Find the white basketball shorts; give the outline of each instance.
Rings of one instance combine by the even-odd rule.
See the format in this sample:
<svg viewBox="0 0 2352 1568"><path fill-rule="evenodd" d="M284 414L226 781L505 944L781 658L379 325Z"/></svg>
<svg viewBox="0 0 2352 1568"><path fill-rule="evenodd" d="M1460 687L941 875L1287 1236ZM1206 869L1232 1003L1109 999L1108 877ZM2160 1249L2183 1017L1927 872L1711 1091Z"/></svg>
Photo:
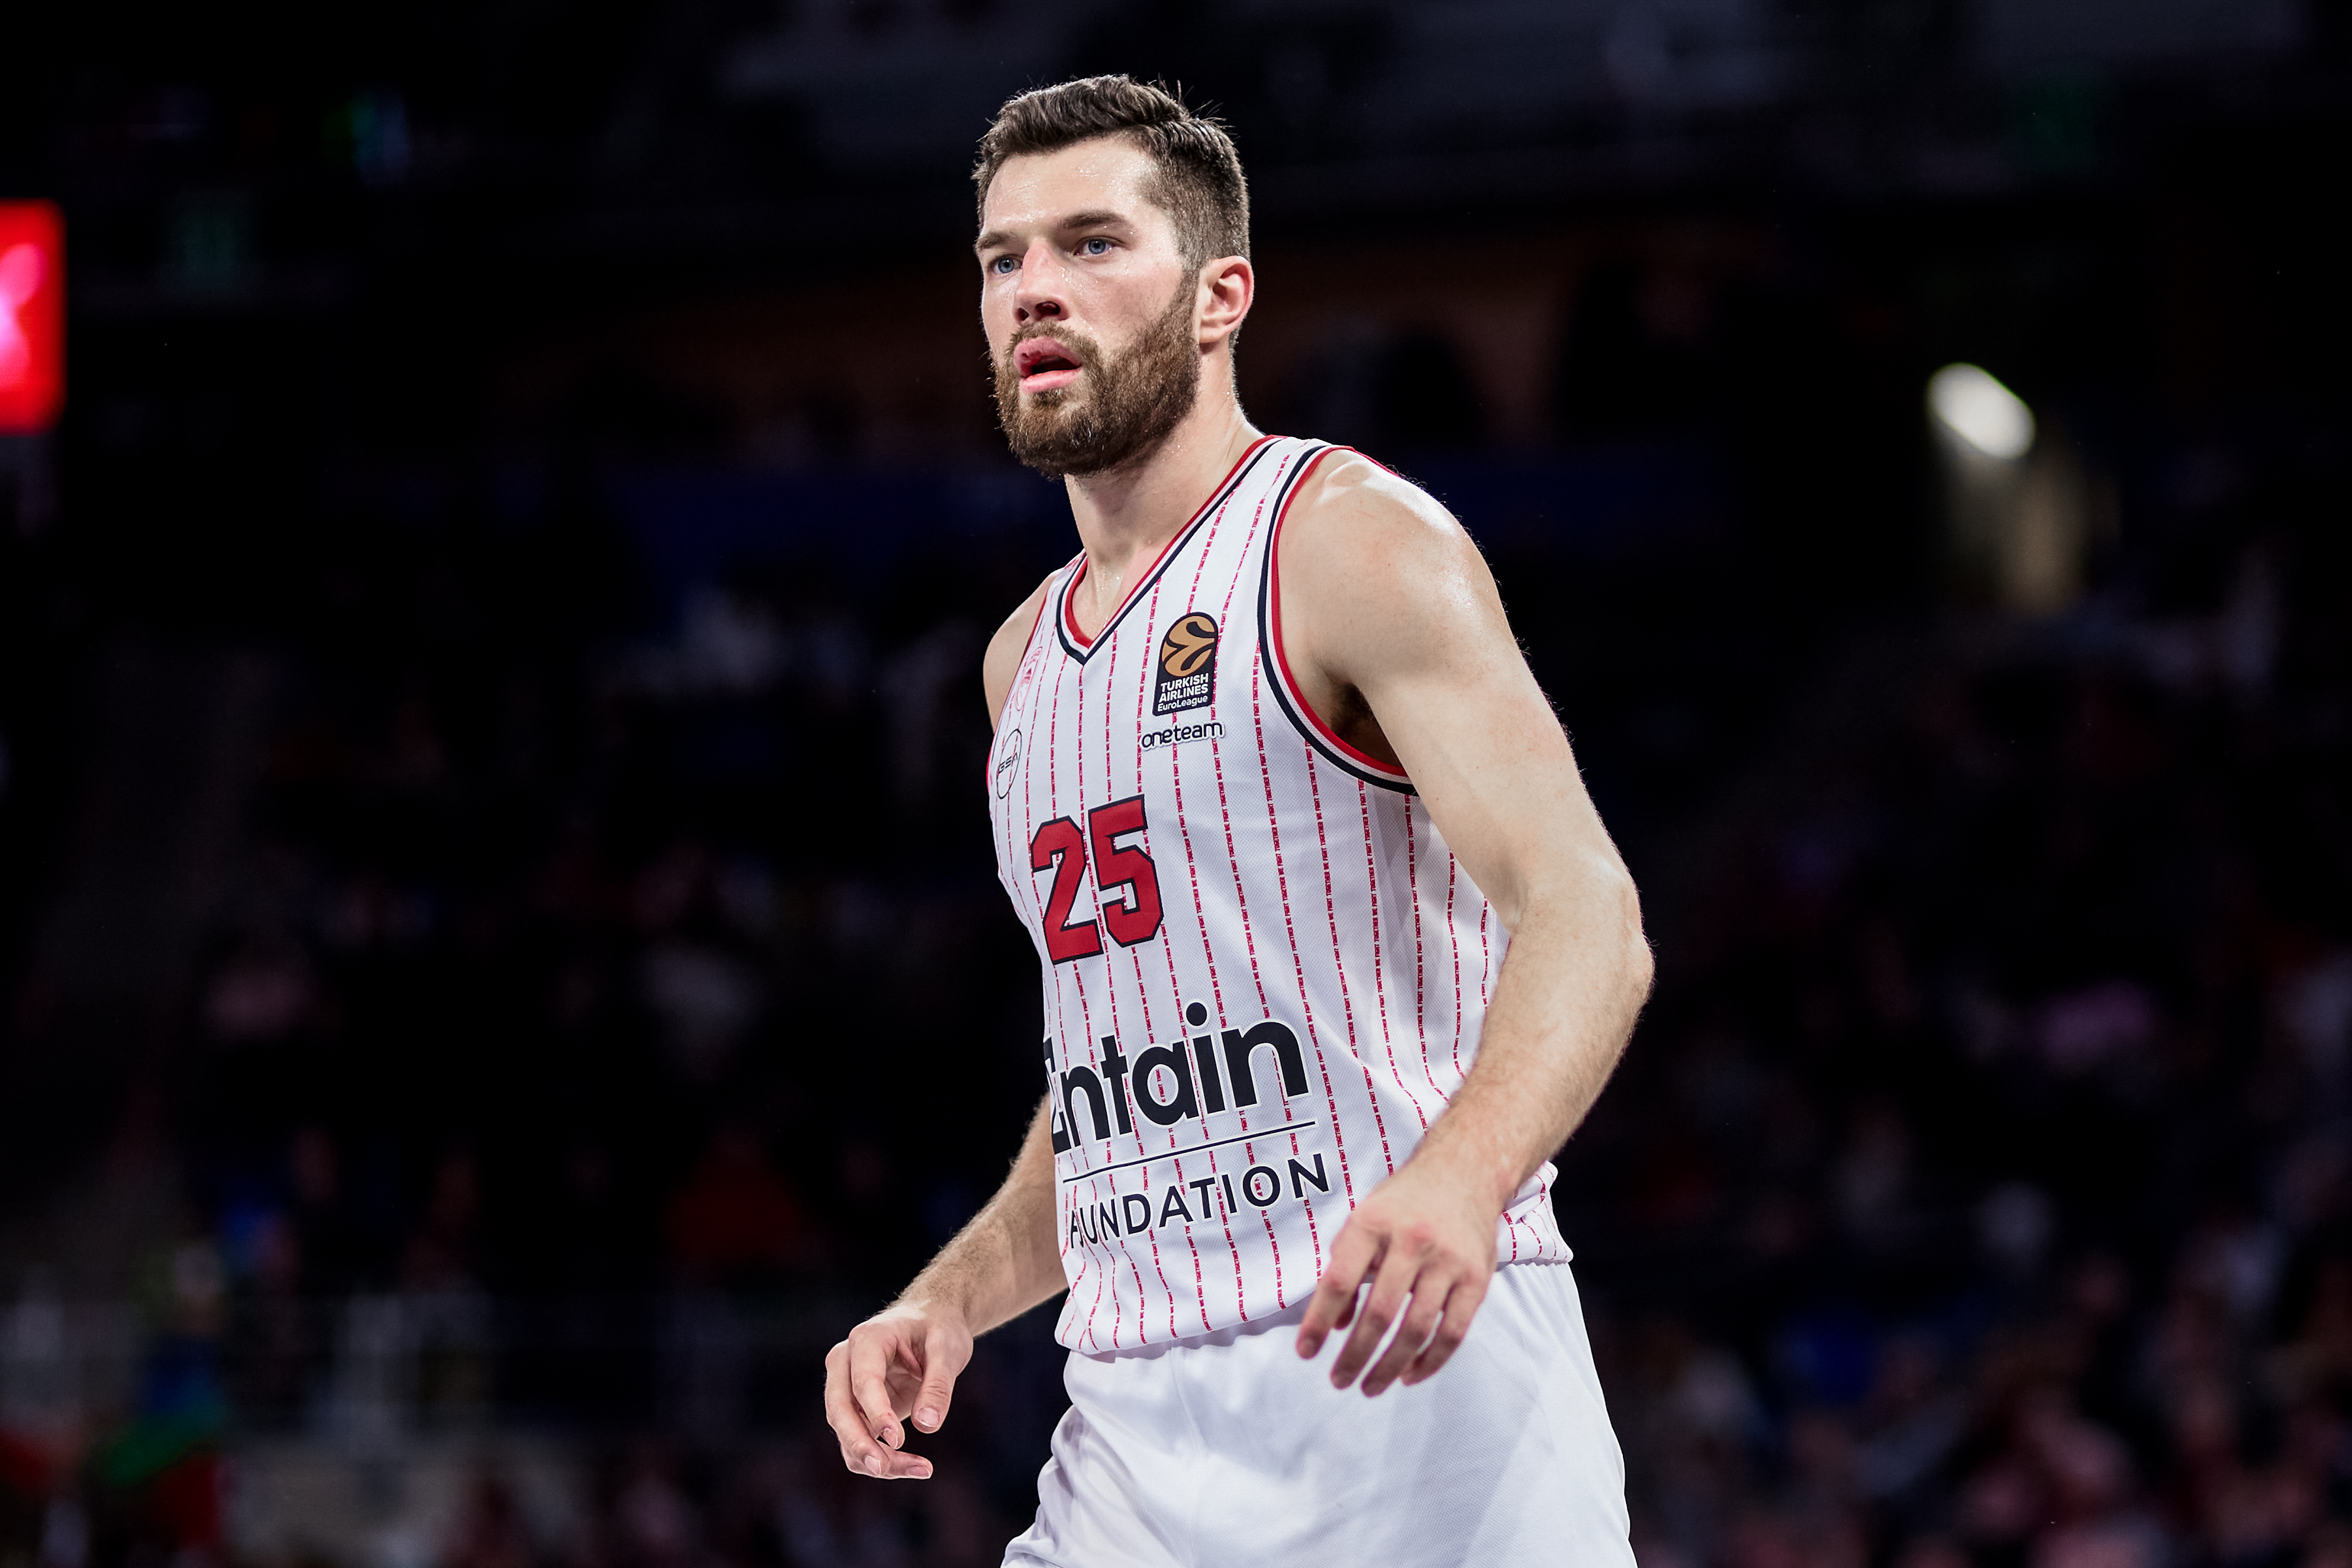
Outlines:
<svg viewBox="0 0 2352 1568"><path fill-rule="evenodd" d="M1065 1378L1073 1404L1055 1430L1034 1526L1007 1547L1006 1568L1269 1568L1349 1563L1378 1568L1632 1567L1622 1456L1607 1416L1572 1276L1566 1264L1501 1267L1462 1346L1433 1379L1371 1397L1330 1386L1328 1374L1345 1334L1334 1334L1314 1363L1297 1358L1294 1339L1304 1304L1271 1320L1122 1353L1070 1355Z"/></svg>

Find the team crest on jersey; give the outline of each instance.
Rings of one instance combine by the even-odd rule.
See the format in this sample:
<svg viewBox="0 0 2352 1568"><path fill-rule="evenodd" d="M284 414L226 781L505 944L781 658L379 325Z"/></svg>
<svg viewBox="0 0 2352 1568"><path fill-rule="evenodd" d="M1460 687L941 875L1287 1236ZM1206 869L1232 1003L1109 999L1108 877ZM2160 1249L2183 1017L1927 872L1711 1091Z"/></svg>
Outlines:
<svg viewBox="0 0 2352 1568"><path fill-rule="evenodd" d="M1179 617L1169 628L1160 646L1152 706L1153 715L1161 716L1213 703L1215 660L1219 632L1215 620L1204 612L1191 611Z"/></svg>

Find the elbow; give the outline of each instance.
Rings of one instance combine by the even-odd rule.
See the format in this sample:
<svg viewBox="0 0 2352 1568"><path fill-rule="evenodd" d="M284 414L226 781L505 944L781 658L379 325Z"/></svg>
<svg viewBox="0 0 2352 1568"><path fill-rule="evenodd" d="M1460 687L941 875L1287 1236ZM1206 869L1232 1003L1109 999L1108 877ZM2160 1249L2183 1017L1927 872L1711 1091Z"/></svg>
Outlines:
<svg viewBox="0 0 2352 1568"><path fill-rule="evenodd" d="M1580 948L1587 955L1583 966L1588 982L1600 985L1600 997L1622 997L1628 1025L1652 994L1655 977L1655 958L1644 932L1639 894L1629 871L1613 851L1589 858L1574 877L1507 909L1497 906L1515 942L1525 939L1528 931L1543 931L1540 941Z"/></svg>
<svg viewBox="0 0 2352 1568"><path fill-rule="evenodd" d="M1654 993L1656 975L1655 956L1644 931L1639 896L1630 874L1620 865L1616 890L1623 949L1622 974L1632 1010L1637 1013Z"/></svg>
<svg viewBox="0 0 2352 1568"><path fill-rule="evenodd" d="M1626 970L1628 994L1631 1000L1631 1010L1637 1014L1654 994L1656 974L1655 956L1646 939L1637 928L1631 935Z"/></svg>

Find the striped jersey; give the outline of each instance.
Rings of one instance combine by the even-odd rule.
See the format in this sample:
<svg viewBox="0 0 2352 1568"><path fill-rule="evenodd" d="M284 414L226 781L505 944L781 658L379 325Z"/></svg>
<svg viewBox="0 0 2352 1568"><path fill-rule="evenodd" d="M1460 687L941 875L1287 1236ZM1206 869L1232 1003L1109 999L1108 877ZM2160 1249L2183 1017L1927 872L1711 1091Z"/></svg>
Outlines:
<svg viewBox="0 0 2352 1568"><path fill-rule="evenodd" d="M1351 1207L1408 1157L1470 1068L1508 937L1400 772L1348 745L1301 699L1283 659L1276 545L1286 504L1329 446L1267 437L1253 446L1091 639L1071 614L1084 554L1054 576L997 725L989 780L1000 877L1040 954L1061 1256L1070 1288L1056 1332L1064 1345L1090 1352L1128 1350L1273 1315L1311 1295ZM1547 1163L1503 1213L1497 1247L1504 1262L1567 1259L1549 1203Z"/></svg>

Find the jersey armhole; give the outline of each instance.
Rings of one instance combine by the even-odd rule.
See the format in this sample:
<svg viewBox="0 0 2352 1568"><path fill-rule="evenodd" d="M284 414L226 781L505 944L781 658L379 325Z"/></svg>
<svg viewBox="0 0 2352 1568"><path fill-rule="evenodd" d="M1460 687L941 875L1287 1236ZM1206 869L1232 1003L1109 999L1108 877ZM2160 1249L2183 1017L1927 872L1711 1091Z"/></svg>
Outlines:
<svg viewBox="0 0 2352 1568"><path fill-rule="evenodd" d="M1406 773L1365 752L1345 741L1315 711L1291 673L1281 637L1279 567L1279 546L1283 522L1300 486L1324 457L1335 450L1354 450L1327 445L1313 452L1290 477L1275 508L1262 567L1259 612L1261 658L1278 708L1315 751L1334 765L1361 781L1410 795L1417 793Z"/></svg>
<svg viewBox="0 0 2352 1568"><path fill-rule="evenodd" d="M992 715L992 736L1002 731L1006 711L1010 709L1013 693L1019 687L1022 671L1026 668L1035 647L1038 631L1054 610L1057 596L1059 580L1067 570L1066 566L1047 578L1039 608L1024 638L1021 654L1015 664L1013 680L1007 688L1003 706ZM992 738L991 752L995 748Z"/></svg>

